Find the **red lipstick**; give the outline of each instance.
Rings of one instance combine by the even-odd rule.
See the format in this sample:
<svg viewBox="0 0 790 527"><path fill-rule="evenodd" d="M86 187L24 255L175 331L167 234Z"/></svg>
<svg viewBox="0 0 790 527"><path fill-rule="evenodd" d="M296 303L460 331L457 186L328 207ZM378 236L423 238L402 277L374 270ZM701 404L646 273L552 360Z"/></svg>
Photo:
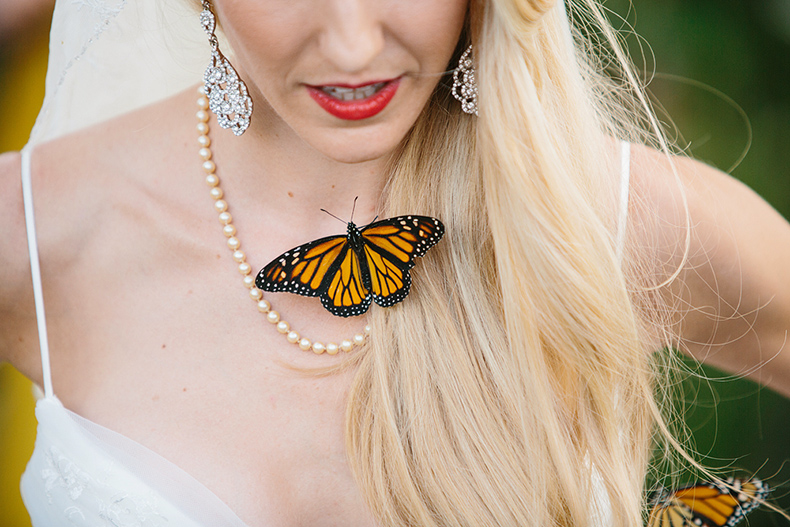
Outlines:
<svg viewBox="0 0 790 527"><path fill-rule="evenodd" d="M321 108L337 118L348 120L360 120L372 117L382 111L393 98L398 88L401 79L397 78L386 82L383 87L368 97L350 100L342 100L328 93L318 86L307 86L308 92ZM342 85L335 85L330 88L353 89L362 88L378 83L374 82L356 86Z"/></svg>

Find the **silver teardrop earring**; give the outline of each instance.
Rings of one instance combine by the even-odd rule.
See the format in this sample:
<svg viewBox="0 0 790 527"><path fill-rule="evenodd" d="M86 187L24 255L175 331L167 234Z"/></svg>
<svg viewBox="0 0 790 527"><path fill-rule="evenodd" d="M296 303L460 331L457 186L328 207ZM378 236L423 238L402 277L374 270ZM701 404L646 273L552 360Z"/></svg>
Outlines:
<svg viewBox="0 0 790 527"><path fill-rule="evenodd" d="M478 115L478 105L477 107L478 93L474 65L472 59L472 45L470 45L460 57L458 65L453 71L453 79L452 94L461 104L462 109L465 113L470 114Z"/></svg>
<svg viewBox="0 0 790 527"><path fill-rule="evenodd" d="M249 126L252 112L252 100L248 94L246 86L230 63L219 50L218 40L215 34L216 21L209 0L203 0L202 5L203 9L200 15L200 21L203 28L209 37L209 42L211 46L211 60L204 74L204 86L210 109L217 117L218 123L222 128L230 128L236 136L241 136Z"/></svg>

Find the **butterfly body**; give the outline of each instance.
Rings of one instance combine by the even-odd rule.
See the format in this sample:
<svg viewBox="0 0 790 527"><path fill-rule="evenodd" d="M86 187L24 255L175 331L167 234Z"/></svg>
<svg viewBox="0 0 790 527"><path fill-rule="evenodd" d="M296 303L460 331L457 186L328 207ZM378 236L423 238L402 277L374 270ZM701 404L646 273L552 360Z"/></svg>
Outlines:
<svg viewBox="0 0 790 527"><path fill-rule="evenodd" d="M363 280L363 284L369 291L371 287L369 267L365 258L364 257L364 243L365 243L360 230L352 221L349 221L347 227L347 237L350 247L358 257L361 268L361 275Z"/></svg>
<svg viewBox="0 0 790 527"><path fill-rule="evenodd" d="M747 480L729 478L724 485L706 482L685 486L675 490L663 490L658 494L648 520L648 527L732 527L741 521L745 516L763 502L768 493L768 486L757 479Z"/></svg>
<svg viewBox="0 0 790 527"><path fill-rule="evenodd" d="M409 215L381 220L360 228L348 221L346 234L322 238L299 246L278 256L258 273L255 286L265 291L277 292L282 291L307 296L319 296L324 307L336 316L348 317L365 313L373 301L386 308L402 301L408 294L411 283L409 271L415 264L414 259L421 256L441 239L445 228L439 220L425 216Z"/></svg>

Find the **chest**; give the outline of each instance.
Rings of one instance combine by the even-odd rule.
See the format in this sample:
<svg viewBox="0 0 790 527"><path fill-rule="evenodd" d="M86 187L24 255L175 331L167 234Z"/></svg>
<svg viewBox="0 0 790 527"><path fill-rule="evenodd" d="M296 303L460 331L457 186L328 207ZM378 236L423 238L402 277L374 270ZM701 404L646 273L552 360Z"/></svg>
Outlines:
<svg viewBox="0 0 790 527"><path fill-rule="evenodd" d="M143 445L204 485L249 525L360 525L373 524L347 463L344 442L344 414L352 371L326 376L313 375L304 369L333 365L338 357L316 357L291 344L256 310L215 225L192 228L191 216L158 209L130 214L117 205L89 230L82 230L79 242L42 243L42 266L54 390L67 409ZM292 323L324 335L346 338L362 328L364 320L330 320L316 300L289 295L271 300ZM35 319L28 330L31 343L35 341ZM191 228L176 229L171 226L184 224Z"/></svg>
<svg viewBox="0 0 790 527"><path fill-rule="evenodd" d="M137 359L101 357L102 368L85 367L79 372L55 376L55 389L66 405L84 417L139 443L184 471L212 492L249 525L363 525L370 519L347 463L344 442L344 414L347 377L316 378L285 372L277 367L216 360L209 350L221 344L204 338L202 346L169 344L170 354L158 361L146 353L140 353ZM188 361L186 352L204 355L198 360Z"/></svg>
<svg viewBox="0 0 790 527"><path fill-rule="evenodd" d="M298 369L329 363L289 362L288 358L314 359L286 341L256 310L232 275L228 280L241 294L226 301L211 298L226 285L206 279L202 287L189 287L190 280L175 273L164 276L148 269L142 282L130 275L128 282L115 287L115 294L104 298L75 289L66 295L57 285L48 288L54 388L66 407L145 446L189 474L205 486L249 525L360 525L373 523L347 464L344 442L344 417L347 389L354 372L320 377Z"/></svg>

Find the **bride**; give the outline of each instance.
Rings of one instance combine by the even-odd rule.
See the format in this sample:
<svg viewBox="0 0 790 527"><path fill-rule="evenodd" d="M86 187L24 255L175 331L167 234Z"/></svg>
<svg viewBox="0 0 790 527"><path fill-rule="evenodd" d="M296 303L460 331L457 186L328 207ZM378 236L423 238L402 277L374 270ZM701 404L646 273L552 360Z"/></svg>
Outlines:
<svg viewBox="0 0 790 527"><path fill-rule="evenodd" d="M790 395L790 356L783 348L790 323L790 225L745 186L703 164L671 154L597 0L506 0L215 0L209 3L81 0L57 2L46 100L27 148L1 157L0 354L43 388L35 450L21 485L34 526L83 525L275 526L386 525L637 525L642 522L646 473L655 443L680 451L661 389L674 365L665 350L674 347L733 372L755 371L768 386ZM417 228L433 246L407 246L412 263L391 266L394 293L360 273L385 272L349 249L298 267L304 244L347 229L323 210L359 226L401 215L431 217ZM300 245L279 263L290 280L315 272L310 296L268 291L296 286L266 284L257 271ZM620 65L617 83L601 73L607 59ZM336 316L323 306L335 300L356 316ZM385 242L386 254L397 253L398 240ZM340 294L328 289L335 271Z"/></svg>

